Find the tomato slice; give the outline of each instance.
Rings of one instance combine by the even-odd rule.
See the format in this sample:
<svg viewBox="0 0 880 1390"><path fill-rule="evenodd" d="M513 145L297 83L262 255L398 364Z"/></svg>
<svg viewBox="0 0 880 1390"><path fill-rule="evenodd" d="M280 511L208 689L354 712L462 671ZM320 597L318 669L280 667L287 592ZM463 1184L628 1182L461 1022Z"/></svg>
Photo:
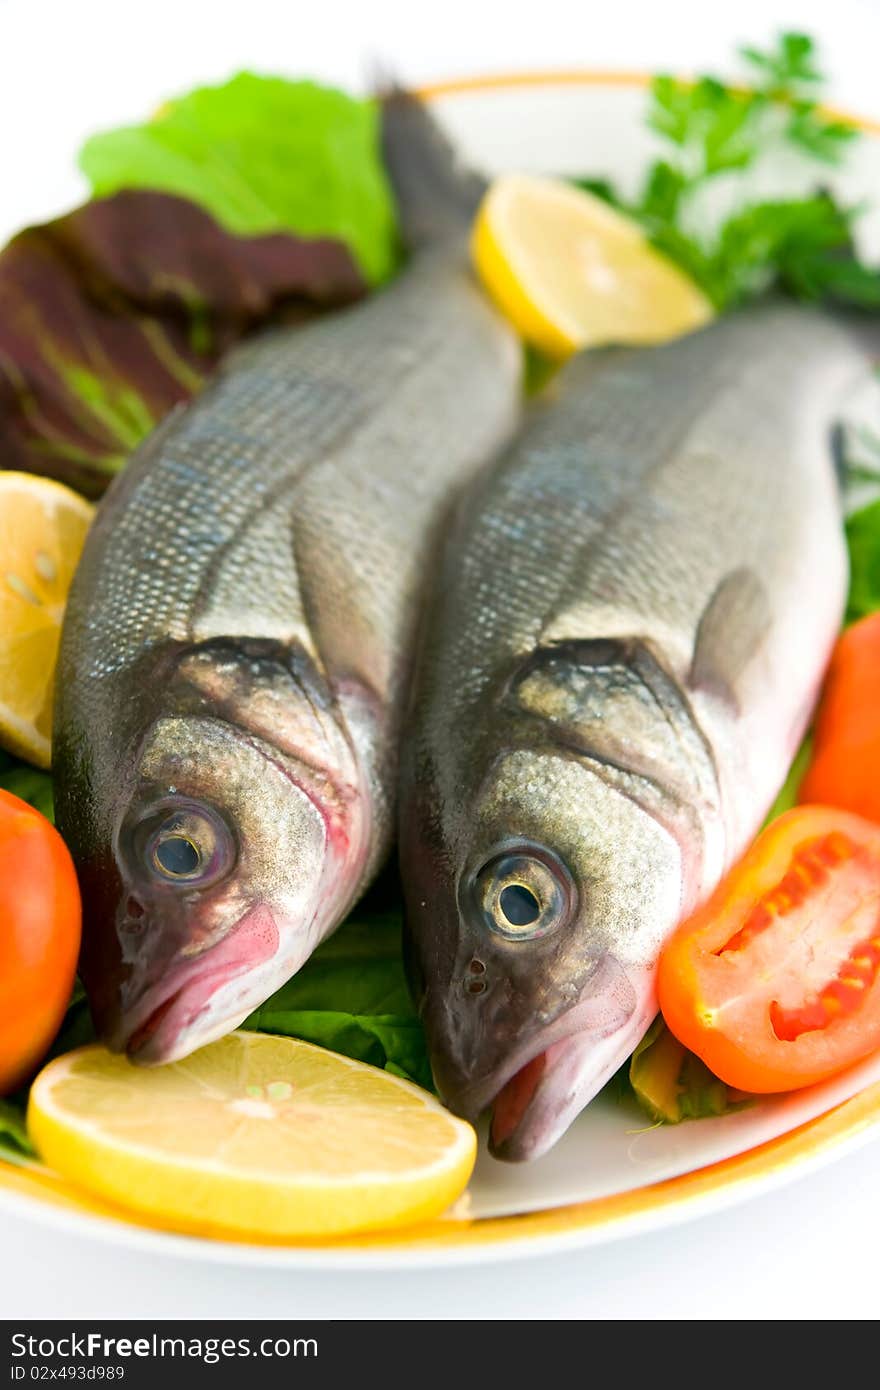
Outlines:
<svg viewBox="0 0 880 1390"><path fill-rule="evenodd" d="M799 800L805 803L835 806L880 822L880 612L853 625L840 637L831 660L819 709L811 761L799 791Z"/></svg>
<svg viewBox="0 0 880 1390"><path fill-rule="evenodd" d="M806 1086L832 1075L880 1047L880 826L836 809L806 806L788 812L766 829L709 900L679 927L660 955L659 1004L670 1031L728 1085L749 1092L775 1092Z"/></svg>

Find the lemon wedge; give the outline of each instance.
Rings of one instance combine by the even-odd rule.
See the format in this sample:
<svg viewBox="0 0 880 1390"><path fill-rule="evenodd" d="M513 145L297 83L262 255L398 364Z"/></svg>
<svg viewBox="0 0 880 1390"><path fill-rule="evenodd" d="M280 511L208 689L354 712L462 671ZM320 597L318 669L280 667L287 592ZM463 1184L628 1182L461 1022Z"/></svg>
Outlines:
<svg viewBox="0 0 880 1390"><path fill-rule="evenodd" d="M597 197L558 179L510 174L493 182L479 209L472 234L472 255L477 271L494 300L524 339L555 359L563 359L581 348L606 344L647 344L665 341L700 327L714 316L710 303L691 279L649 244L639 226Z"/></svg>
<svg viewBox="0 0 880 1390"><path fill-rule="evenodd" d="M60 634L68 592L93 515L93 507L68 487L41 477L8 471L0 473L0 745L42 767L50 766L54 678Z"/></svg>
<svg viewBox="0 0 880 1390"><path fill-rule="evenodd" d="M475 1161L476 1137L471 1126L449 1114L432 1095L391 1074L298 1040L238 1031L179 1062L153 1069L141 1069L95 1045L55 1059L41 1072L31 1090L28 1115L29 1134L45 1162L76 1185L168 1227L203 1233L267 1239L325 1238L413 1223L438 1216L463 1192Z"/></svg>

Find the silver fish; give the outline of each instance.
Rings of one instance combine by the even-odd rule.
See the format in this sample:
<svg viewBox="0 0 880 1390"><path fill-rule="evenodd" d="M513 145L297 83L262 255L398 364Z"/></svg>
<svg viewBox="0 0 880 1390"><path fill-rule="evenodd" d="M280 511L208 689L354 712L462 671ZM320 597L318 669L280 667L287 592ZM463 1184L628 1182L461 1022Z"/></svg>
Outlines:
<svg viewBox="0 0 880 1390"><path fill-rule="evenodd" d="M547 1151L634 1048L656 1012L655 974L660 947L677 922L706 896L756 832L802 738L843 612L847 567L831 445L836 408L866 367L861 347L829 318L794 307L771 306L738 314L663 349L593 352L571 362L558 380L556 396L462 501L428 618L402 768L401 849L411 953L439 1089L452 1108L471 1119L494 1104L491 1144L498 1157L520 1161Z"/></svg>
<svg viewBox="0 0 880 1390"><path fill-rule="evenodd" d="M510 437L518 416L522 356L513 334L483 297L467 265L466 234L482 184L461 170L422 107L398 93L384 105L383 139L405 233L417 249L408 268L391 287L360 305L309 326L278 330L237 350L198 400L169 420L139 450L101 507L70 596L60 664L55 741L58 822L77 863L86 911L81 969L98 1029L111 1046L149 1064L176 1059L235 1027L295 971L344 916L391 847L399 730L424 582L453 491Z"/></svg>

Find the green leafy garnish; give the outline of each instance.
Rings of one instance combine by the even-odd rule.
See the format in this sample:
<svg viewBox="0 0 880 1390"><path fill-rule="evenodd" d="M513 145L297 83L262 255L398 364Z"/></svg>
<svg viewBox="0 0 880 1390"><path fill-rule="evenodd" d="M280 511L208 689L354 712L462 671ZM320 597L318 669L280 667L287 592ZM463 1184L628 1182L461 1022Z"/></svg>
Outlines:
<svg viewBox="0 0 880 1390"><path fill-rule="evenodd" d="M851 574L847 615L848 621L856 621L880 610L880 501L874 501L847 519L846 530L850 556Z"/></svg>
<svg viewBox="0 0 880 1390"><path fill-rule="evenodd" d="M54 807L51 774L36 769L0 749L0 788L18 797L33 806L54 824Z"/></svg>
<svg viewBox="0 0 880 1390"><path fill-rule="evenodd" d="M764 822L766 826L783 814L797 805L800 786L805 776L811 760L813 744L812 734L808 734L802 743L792 763L786 778Z"/></svg>
<svg viewBox="0 0 880 1390"><path fill-rule="evenodd" d="M742 169L753 163L760 149L761 135L756 95L727 89L717 78L704 76L691 86L667 74L654 78L651 87L651 101L647 121L652 129L676 148L667 161L661 161L648 172L642 205L645 210L661 215L677 207L683 197L704 181L726 171ZM661 200L656 197L658 183L663 192Z"/></svg>
<svg viewBox="0 0 880 1390"><path fill-rule="evenodd" d="M720 312L775 288L804 300L822 299L867 308L880 307L880 272L859 262L853 247L853 223L861 209L844 207L820 186L802 198L754 199L750 180L769 157L787 149L809 164L838 165L859 133L855 126L826 115L817 102L823 79L812 39L805 35L787 32L772 49L743 48L739 53L751 72L748 86L731 86L710 75L689 83L664 74L653 79L646 123L671 149L649 167L635 202L625 201L607 179L580 180L581 185L613 203L642 224L654 245L689 273ZM723 202L732 208L719 226L711 211L712 190L724 180Z"/></svg>
<svg viewBox="0 0 880 1390"><path fill-rule="evenodd" d="M771 97L792 98L805 91L815 91L823 81L823 76L817 65L817 57L813 40L807 35L796 32L787 32L779 36L776 48L765 51L749 45L741 46L739 52L746 63L760 75L764 90Z"/></svg>
<svg viewBox="0 0 880 1390"><path fill-rule="evenodd" d="M95 1042L95 1033L84 988L78 977L75 982L71 999L61 1026L46 1060L62 1055L78 1047Z"/></svg>
<svg viewBox="0 0 880 1390"><path fill-rule="evenodd" d="M12 1101L0 1099L0 1160L19 1160L23 1157L34 1157L34 1151L27 1133L23 1106Z"/></svg>
<svg viewBox="0 0 880 1390"><path fill-rule="evenodd" d="M847 622L855 622L880 610L880 373L849 404L839 430L839 451L847 490L846 499L847 506L846 533L850 564L850 585L847 609Z"/></svg>
<svg viewBox="0 0 880 1390"><path fill-rule="evenodd" d="M367 288L347 248L341 242L305 239L286 233L247 238L232 235L195 204L163 193L135 191L96 201L52 223L20 233L0 255L0 456L5 467L50 475L93 497L101 494L139 443L173 407L196 392L227 350L244 335L274 319L293 317L353 301Z"/></svg>
<svg viewBox="0 0 880 1390"><path fill-rule="evenodd" d="M432 1083L424 1034L407 989L401 953L401 919L398 913L352 919L314 953L303 969L264 1003L245 1023L246 1028L301 1038L392 1071L430 1089Z"/></svg>
<svg viewBox="0 0 880 1390"><path fill-rule="evenodd" d="M370 284L387 279L395 265L397 246L394 206L379 152L376 105L309 81L291 81L242 72L223 85L201 88L167 102L149 122L93 136L82 149L79 163L98 198L126 189L159 190L189 199L208 211L221 226L242 237L290 230L302 236L333 238L350 247Z"/></svg>
<svg viewBox="0 0 880 1390"><path fill-rule="evenodd" d="M752 1098L729 1087L712 1074L702 1060L686 1049L669 1031L659 1015L634 1052L629 1064L628 1079L637 1100L656 1123L678 1123L682 1120L717 1116L740 1108Z"/></svg>

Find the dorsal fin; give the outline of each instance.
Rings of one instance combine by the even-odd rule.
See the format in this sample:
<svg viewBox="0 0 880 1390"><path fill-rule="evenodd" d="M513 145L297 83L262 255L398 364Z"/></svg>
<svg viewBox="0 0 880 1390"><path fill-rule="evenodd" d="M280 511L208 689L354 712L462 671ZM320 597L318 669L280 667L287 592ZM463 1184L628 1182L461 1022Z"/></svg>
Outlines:
<svg viewBox="0 0 880 1390"><path fill-rule="evenodd" d="M409 250L465 235L487 185L482 177L463 166L439 125L420 100L399 87L393 87L382 96L381 107L382 152L398 205L404 240Z"/></svg>

